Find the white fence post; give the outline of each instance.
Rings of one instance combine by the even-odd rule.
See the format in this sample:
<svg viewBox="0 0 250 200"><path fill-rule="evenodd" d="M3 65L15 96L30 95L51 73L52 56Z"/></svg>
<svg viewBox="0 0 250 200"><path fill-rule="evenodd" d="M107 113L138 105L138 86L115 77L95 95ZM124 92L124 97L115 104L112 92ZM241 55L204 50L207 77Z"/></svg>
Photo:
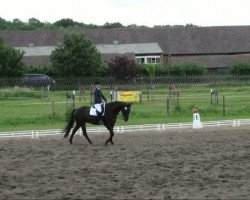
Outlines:
<svg viewBox="0 0 250 200"><path fill-rule="evenodd" d="M157 127L158 131L161 131L162 130L161 125L162 124L158 124L158 129Z"/></svg>
<svg viewBox="0 0 250 200"><path fill-rule="evenodd" d="M160 125L162 126L162 131L166 130L165 129L165 125L164 124Z"/></svg>

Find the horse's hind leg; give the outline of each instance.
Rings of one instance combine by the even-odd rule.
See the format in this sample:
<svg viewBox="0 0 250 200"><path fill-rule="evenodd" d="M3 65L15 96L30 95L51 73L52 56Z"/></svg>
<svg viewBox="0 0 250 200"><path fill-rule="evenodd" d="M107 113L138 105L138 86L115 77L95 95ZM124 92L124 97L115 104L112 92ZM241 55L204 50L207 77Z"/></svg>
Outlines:
<svg viewBox="0 0 250 200"><path fill-rule="evenodd" d="M94 144L92 142L88 136L86 129L86 127L85 122L82 126L81 124L81 129L82 127L83 134L87 140L90 144Z"/></svg>
<svg viewBox="0 0 250 200"><path fill-rule="evenodd" d="M72 141L74 136L76 132L80 127L80 125L76 124L75 128L73 130L69 140L70 144L72 144Z"/></svg>

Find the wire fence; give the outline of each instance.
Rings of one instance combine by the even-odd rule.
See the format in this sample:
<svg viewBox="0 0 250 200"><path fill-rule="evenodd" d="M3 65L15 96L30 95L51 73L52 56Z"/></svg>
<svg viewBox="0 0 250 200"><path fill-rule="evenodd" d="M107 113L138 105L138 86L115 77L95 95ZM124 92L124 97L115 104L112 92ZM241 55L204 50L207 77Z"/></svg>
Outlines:
<svg viewBox="0 0 250 200"><path fill-rule="evenodd" d="M55 83L53 84L47 83L46 80L38 80L32 81L28 84L21 78L0 78L0 88L19 87L26 87L24 86L33 87L45 87L45 88L49 85L55 90L65 90L74 88L89 87L93 85L96 80L100 81L100 83L106 87L114 88L117 87L122 87L135 88L135 89L147 86L150 87L160 85L176 84L195 85L207 85L212 84L216 85L225 84L233 85L244 84L250 84L250 75L246 76L240 75L242 76L222 75L205 75L201 76L158 76L153 78L146 76L141 76L128 81L129 80L120 80L110 76L104 77L76 77L72 78L58 77L53 77Z"/></svg>

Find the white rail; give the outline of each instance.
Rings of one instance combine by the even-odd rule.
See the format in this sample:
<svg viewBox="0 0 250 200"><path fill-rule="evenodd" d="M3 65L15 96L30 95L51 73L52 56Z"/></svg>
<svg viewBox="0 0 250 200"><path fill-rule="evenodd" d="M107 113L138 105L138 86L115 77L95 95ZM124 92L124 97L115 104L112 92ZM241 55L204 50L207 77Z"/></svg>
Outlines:
<svg viewBox="0 0 250 200"><path fill-rule="evenodd" d="M133 132L144 131L161 131L171 129L189 128L193 128L193 124L191 123L170 123L168 124L150 124L138 125L118 126L114 127L114 132L117 133ZM0 132L0 139L9 138L23 138L27 137L32 138L38 138L44 136L51 136L62 135L62 130L60 129L53 129L49 130L36 130L22 131L4 132ZM203 127L228 126L234 126L232 127L243 125L250 125L250 119L236 119L238 120L233 120L213 121L203 122ZM93 127L87 128L87 132L91 134L104 133L108 133L108 130L103 126L99 126L101 127ZM77 134L81 134L81 130L80 129L77 133Z"/></svg>

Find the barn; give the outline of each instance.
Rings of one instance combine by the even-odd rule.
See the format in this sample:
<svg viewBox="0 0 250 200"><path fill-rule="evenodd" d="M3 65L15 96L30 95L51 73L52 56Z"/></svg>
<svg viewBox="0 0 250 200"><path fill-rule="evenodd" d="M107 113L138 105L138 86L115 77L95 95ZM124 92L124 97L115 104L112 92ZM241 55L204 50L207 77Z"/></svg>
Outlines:
<svg viewBox="0 0 250 200"><path fill-rule="evenodd" d="M160 63L173 65L185 62L195 61L204 64L208 70L217 72L223 71L229 67L235 61L245 62L250 61L250 26L226 26L224 27L175 27L153 28L143 28L131 29L127 28L111 29L85 29L73 30L82 33L95 44L101 55L104 62L110 61L114 56L121 55L126 55L130 58L135 60L140 63ZM4 30L0 31L0 37L9 45L15 48L25 51L24 62L30 65L41 65L50 63L49 56L56 46L62 42L65 34L72 32L72 29L62 29L58 30L18 30L14 31L8 30Z"/></svg>

